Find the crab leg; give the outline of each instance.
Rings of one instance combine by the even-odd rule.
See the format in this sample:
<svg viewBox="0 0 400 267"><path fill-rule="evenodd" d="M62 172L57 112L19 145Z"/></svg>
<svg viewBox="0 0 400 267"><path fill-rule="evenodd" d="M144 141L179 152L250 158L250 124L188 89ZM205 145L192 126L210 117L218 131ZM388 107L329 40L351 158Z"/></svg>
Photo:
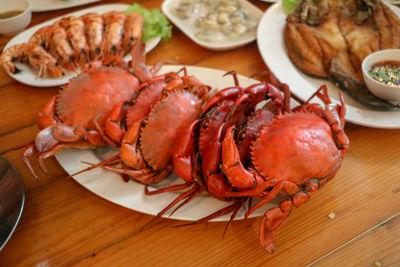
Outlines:
<svg viewBox="0 0 400 267"><path fill-rule="evenodd" d="M194 187L175 198L170 204L157 214L157 217L161 217L164 214L179 202L187 198L189 198L199 190L201 190L199 187L195 186Z"/></svg>
<svg viewBox="0 0 400 267"><path fill-rule="evenodd" d="M264 196L261 201L260 201L254 206L246 212L245 217L246 218L257 209L261 207L263 205L269 202L274 198L282 191L286 192L286 194L290 195L294 195L299 189L299 187L295 184L289 181L284 180L275 185L271 190L265 193L264 194L263 192Z"/></svg>
<svg viewBox="0 0 400 267"><path fill-rule="evenodd" d="M83 163L90 165L94 168L97 167L117 173L122 175L126 175L130 177L143 184L147 185L158 182L159 181L163 179L170 174L172 167L168 166L166 169L159 171L156 172L149 168L146 168L138 170L129 169L113 167L108 165L96 164L98 165L87 162L83 162Z"/></svg>
<svg viewBox="0 0 400 267"><path fill-rule="evenodd" d="M249 101L251 103L250 106L251 108L263 100L270 98L274 103L281 107L283 107L284 98L282 96L280 90L271 84L263 82L256 84L252 85L245 89L245 94L238 97L235 101L235 106L239 106Z"/></svg>
<svg viewBox="0 0 400 267"><path fill-rule="evenodd" d="M232 99L236 97L240 94L243 93L243 88L239 86L239 84L236 73L237 72L231 71L223 75L225 76L229 74L232 74L235 82L235 86L234 87L230 87L218 92L218 93L213 96L202 109L202 113L205 113L210 110L211 107L219 103L224 100L228 99Z"/></svg>
<svg viewBox="0 0 400 267"><path fill-rule="evenodd" d="M114 167L106 165L98 165L87 162L82 162L89 165L90 165L94 167L98 167L115 172L121 174L128 175L135 178L137 177L141 177L142 176L148 178L153 176L154 174L151 169L147 168L142 169L138 170L121 168Z"/></svg>
<svg viewBox="0 0 400 267"><path fill-rule="evenodd" d="M243 89L239 87L233 87L231 88L227 88L221 91L220 91L211 98L204 107L203 106L202 113L203 113L207 112L211 107L217 104L223 100L233 98L242 93Z"/></svg>
<svg viewBox="0 0 400 267"><path fill-rule="evenodd" d="M237 214L241 207L244 202L244 200L243 199L239 199L232 203L232 204L213 213L203 218L193 222L185 224L174 226L175 227L179 227L198 224L205 222L207 222L215 218L220 217L229 213L233 211L233 213L229 222L228 221L228 225L234 218Z"/></svg>
<svg viewBox="0 0 400 267"><path fill-rule="evenodd" d="M269 253L273 253L275 248L273 231L286 219L290 212L293 207L299 207L305 203L310 199L312 193L319 189L321 185L325 183L327 179L328 179L337 171L337 167L341 165L338 163L336 167L329 173L325 177L321 179L312 178L305 182L304 190L297 187L297 193L289 192L288 193L293 196L289 199L288 199L281 202L278 208L271 209L266 212L260 226L260 240L261 244L265 250ZM292 187L291 190L295 190L296 187ZM283 185L283 189L288 186ZM284 181L280 183L281 185Z"/></svg>
<svg viewBox="0 0 400 267"><path fill-rule="evenodd" d="M177 191L188 188L191 184L186 183L184 184L171 185L164 188L158 189L151 191L150 191L146 185L145 189L145 194L148 195L154 195L163 193L168 192L172 192Z"/></svg>
<svg viewBox="0 0 400 267"><path fill-rule="evenodd" d="M309 99L305 102L308 103L314 97L316 96L323 101L326 105L325 109L320 109L318 104L309 104L303 108L303 106L293 109L296 111L305 109L325 118L332 129L334 133L334 138L335 142L338 147L342 151L341 156L344 157L349 148L349 141L347 136L344 131L346 109L343 98L343 94L341 91L339 94L341 105L333 104L328 94L327 87L323 84L315 93L311 95Z"/></svg>
<svg viewBox="0 0 400 267"><path fill-rule="evenodd" d="M193 186L197 188L197 190L193 191L183 202L170 213L170 217L173 214L183 206L187 204L189 202L199 194L204 191L203 190L202 188L201 188L197 185Z"/></svg>
<svg viewBox="0 0 400 267"><path fill-rule="evenodd" d="M115 155L95 165L93 165L87 168L72 174L67 177L68 178L70 178L77 175L88 171L98 167L101 165L112 165L118 163L120 156L119 152L118 154Z"/></svg>
<svg viewBox="0 0 400 267"><path fill-rule="evenodd" d="M91 146L90 142L84 141L79 141L81 142L71 143L61 143L54 146L50 149L38 154L37 159L37 161L41 170L46 174L48 174L48 173L45 167L43 160L49 157L53 156L59 151L67 147L74 148L87 148Z"/></svg>
<svg viewBox="0 0 400 267"><path fill-rule="evenodd" d="M24 163L28 169L34 177L35 179L39 179L39 178L33 168L29 160L30 157L34 155L37 151L35 144L31 144L33 145L29 145L26 150L22 153L22 158Z"/></svg>
<svg viewBox="0 0 400 267"><path fill-rule="evenodd" d="M275 248L275 240L273 231L286 219L289 214L292 207L292 200L285 200L280 204L279 208L271 209L266 212L262 220L260 228L260 232L259 236L260 238L260 242L265 251L273 255Z"/></svg>
<svg viewBox="0 0 400 267"><path fill-rule="evenodd" d="M341 156L343 158L347 152L349 148L349 140L343 129L344 129L345 119L346 108L344 104L343 94L340 92L341 105L328 105L324 111L325 118L328 122L332 129L334 133L334 138L335 142L338 147L342 151Z"/></svg>

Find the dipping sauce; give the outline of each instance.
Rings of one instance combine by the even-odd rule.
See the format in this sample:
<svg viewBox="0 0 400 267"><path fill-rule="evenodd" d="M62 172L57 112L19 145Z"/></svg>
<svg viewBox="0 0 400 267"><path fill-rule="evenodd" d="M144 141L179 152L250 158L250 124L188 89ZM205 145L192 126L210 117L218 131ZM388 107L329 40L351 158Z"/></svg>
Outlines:
<svg viewBox="0 0 400 267"><path fill-rule="evenodd" d="M196 37L203 41L216 42L228 40L235 40L246 34L256 30L257 21L249 16L247 10L243 9L238 0L180 0L177 7L173 11L179 19L189 24L194 31Z"/></svg>
<svg viewBox="0 0 400 267"><path fill-rule="evenodd" d="M370 77L371 77L375 80L382 83L393 86L400 87L400 61L383 61L377 63L373 65L368 69L368 73Z"/></svg>
<svg viewBox="0 0 400 267"><path fill-rule="evenodd" d="M12 17L20 14L24 12L20 10L10 10L12 11L8 11L0 13L0 19L5 19L10 18Z"/></svg>

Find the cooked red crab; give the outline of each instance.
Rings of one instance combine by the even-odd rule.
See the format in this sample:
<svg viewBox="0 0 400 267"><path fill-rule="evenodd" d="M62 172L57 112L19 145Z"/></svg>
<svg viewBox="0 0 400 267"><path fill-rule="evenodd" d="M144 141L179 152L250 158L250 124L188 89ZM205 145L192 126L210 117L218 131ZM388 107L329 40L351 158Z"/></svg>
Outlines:
<svg viewBox="0 0 400 267"><path fill-rule="evenodd" d="M85 148L89 148L106 144L107 135L114 136L111 131L103 131L108 116L113 107L118 103L125 101L130 100L137 91L139 87L139 79L123 68L106 66L99 62L93 62L79 75L73 79L61 90L57 96L52 97L39 115L38 125L41 130L37 135L33 144L29 146L23 154L23 158L24 162L34 176L37 177L29 161L30 156L37 154L37 159L40 167L46 174L46 170L43 163L43 159L52 156L58 151L66 147ZM115 65L124 65L122 61Z"/></svg>
<svg viewBox="0 0 400 267"><path fill-rule="evenodd" d="M202 191L206 190L214 196L223 199L218 192L226 189L225 182L219 181L225 179L220 169L221 153L221 143L226 131L231 125L241 125L254 110L257 104L264 100L271 100L267 105L270 109L271 117L276 115L282 113L285 105L281 92L275 86L264 82L252 85L247 88L240 87L235 72L229 72L226 74L232 74L235 82L235 86L224 89L213 95L203 108L203 114L200 120L194 121L185 131L182 135L177 146L173 157L174 171L184 180L185 184L174 185L150 192L146 191L147 194L156 194L169 191L175 191L191 187L189 190L181 194L169 205L158 214L159 217L166 212L179 202L184 201L178 208L189 201ZM226 209L226 212L239 209L244 199L240 199L231 206L231 209Z"/></svg>
<svg viewBox="0 0 400 267"><path fill-rule="evenodd" d="M267 103L265 107L251 115L245 127L235 136L235 125L230 126L227 130L222 142L222 156L220 161L222 172L216 172L208 177L196 164L196 147L192 141L199 131L192 125L187 130L178 147L179 154L182 160L187 163L185 168L178 168L180 176L184 177L187 185L195 182L194 178L205 180L200 182L196 181L196 186L202 186L213 195L221 199L234 198L234 203L204 218L190 224L205 222L233 211L231 218L234 218L246 199L257 198L261 200L245 214L245 219L254 211L274 198L280 193L284 193L287 197L278 207L267 211L262 221L260 229L260 240L263 247L269 254L274 252L274 237L273 232L287 217L293 207L298 207L308 201L312 193L332 179L339 169L345 155L349 148L349 142L344 130L346 108L340 93L341 104L333 104L327 93L326 87L322 86L307 102L291 110L287 108L288 102L288 92L285 93L284 108L280 112L276 112L276 106ZM161 214L183 199L184 201L178 208L195 196L196 192L193 188L179 196L174 202L161 212ZM325 103L325 107L308 103L315 95ZM239 148L250 151L249 155L241 155ZM177 184L168 189L179 189ZM263 121L262 123L254 122L255 118ZM285 85L280 85L281 89L285 89ZM243 166L242 159L247 162ZM186 185L180 185L181 189Z"/></svg>
<svg viewBox="0 0 400 267"><path fill-rule="evenodd" d="M194 77L186 74L186 69L185 74L181 77L176 73L170 73L153 77L142 85L137 96L133 100L128 102L121 106L117 106L113 113L118 114L113 120L118 121L116 128L120 128L120 122L124 121L127 127L126 133L121 133L122 140L120 153L120 157L122 164L121 168L114 167L106 164L99 164L98 166L130 177L143 184L151 184L159 181L171 173L172 169L172 158L175 147L183 132L191 123L199 117L204 100L207 98L210 87L203 84Z"/></svg>
<svg viewBox="0 0 400 267"><path fill-rule="evenodd" d="M283 192L290 197L282 202L278 208L271 209L266 212L261 224L260 233L260 241L265 250L272 254L274 250L274 239L273 232L286 218L293 207L298 207L308 201L312 193L333 178L338 170L349 147L349 141L343 129L345 122L345 108L342 95L340 93L341 105L333 104L327 94L326 86L322 86L315 94L326 103L324 108L317 104L304 104L291 111L275 117L263 126L255 140L251 144L251 168L245 168L241 162L239 154L234 138L233 127L229 128L225 136L222 146L222 165L223 171L228 181L227 190L219 192L221 197L254 197L262 199L246 213L245 219L255 210L275 197L279 193Z"/></svg>

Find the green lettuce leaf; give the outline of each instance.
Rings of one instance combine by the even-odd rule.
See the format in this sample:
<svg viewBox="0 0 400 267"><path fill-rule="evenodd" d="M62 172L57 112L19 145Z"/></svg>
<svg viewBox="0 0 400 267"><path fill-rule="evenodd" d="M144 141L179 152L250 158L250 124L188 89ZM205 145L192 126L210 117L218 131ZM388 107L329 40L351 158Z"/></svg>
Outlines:
<svg viewBox="0 0 400 267"><path fill-rule="evenodd" d="M299 1L300 0L283 0L282 3L283 8L285 13L288 14L293 10L294 10L294 9Z"/></svg>
<svg viewBox="0 0 400 267"><path fill-rule="evenodd" d="M150 39L154 37L160 37L164 41L170 38L172 34L172 27L169 22L167 18L159 11L161 10L155 9L149 10L141 6L140 4L135 3L123 12L125 13L138 13L142 15L144 20L142 42L145 42Z"/></svg>

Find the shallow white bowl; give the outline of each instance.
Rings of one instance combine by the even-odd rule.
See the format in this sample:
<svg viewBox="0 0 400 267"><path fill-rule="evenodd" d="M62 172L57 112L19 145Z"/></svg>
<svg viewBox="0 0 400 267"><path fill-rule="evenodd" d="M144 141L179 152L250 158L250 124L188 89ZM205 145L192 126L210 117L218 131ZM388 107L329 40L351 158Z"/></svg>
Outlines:
<svg viewBox="0 0 400 267"><path fill-rule="evenodd" d="M364 80L367 86L371 93L383 99L396 102L400 102L400 87L393 86L382 83L377 81L368 75L368 69L376 63L384 61L400 61L400 49L388 49L386 50L381 50L373 53L367 56L363 61L362 65L362 69Z"/></svg>
<svg viewBox="0 0 400 267"><path fill-rule="evenodd" d="M173 10L178 4L182 0L165 0L162 5L162 11L175 26L176 26L184 33L193 41L199 45L207 49L219 51L232 49L243 46L255 40L257 36L256 30L252 34L248 33L234 40L227 40L215 42L211 42L202 40L196 37L194 28L191 22L189 22L180 19L174 14ZM256 19L257 25L263 14L263 12L255 6L246 0L238 0L242 8L246 10L251 18Z"/></svg>
<svg viewBox="0 0 400 267"><path fill-rule="evenodd" d="M19 32L26 28L29 24L31 20L31 5L29 0L0 0L0 13L9 11L18 10L24 11L23 12L15 16L5 19L0 19L0 34L7 35L7 36L14 35Z"/></svg>

